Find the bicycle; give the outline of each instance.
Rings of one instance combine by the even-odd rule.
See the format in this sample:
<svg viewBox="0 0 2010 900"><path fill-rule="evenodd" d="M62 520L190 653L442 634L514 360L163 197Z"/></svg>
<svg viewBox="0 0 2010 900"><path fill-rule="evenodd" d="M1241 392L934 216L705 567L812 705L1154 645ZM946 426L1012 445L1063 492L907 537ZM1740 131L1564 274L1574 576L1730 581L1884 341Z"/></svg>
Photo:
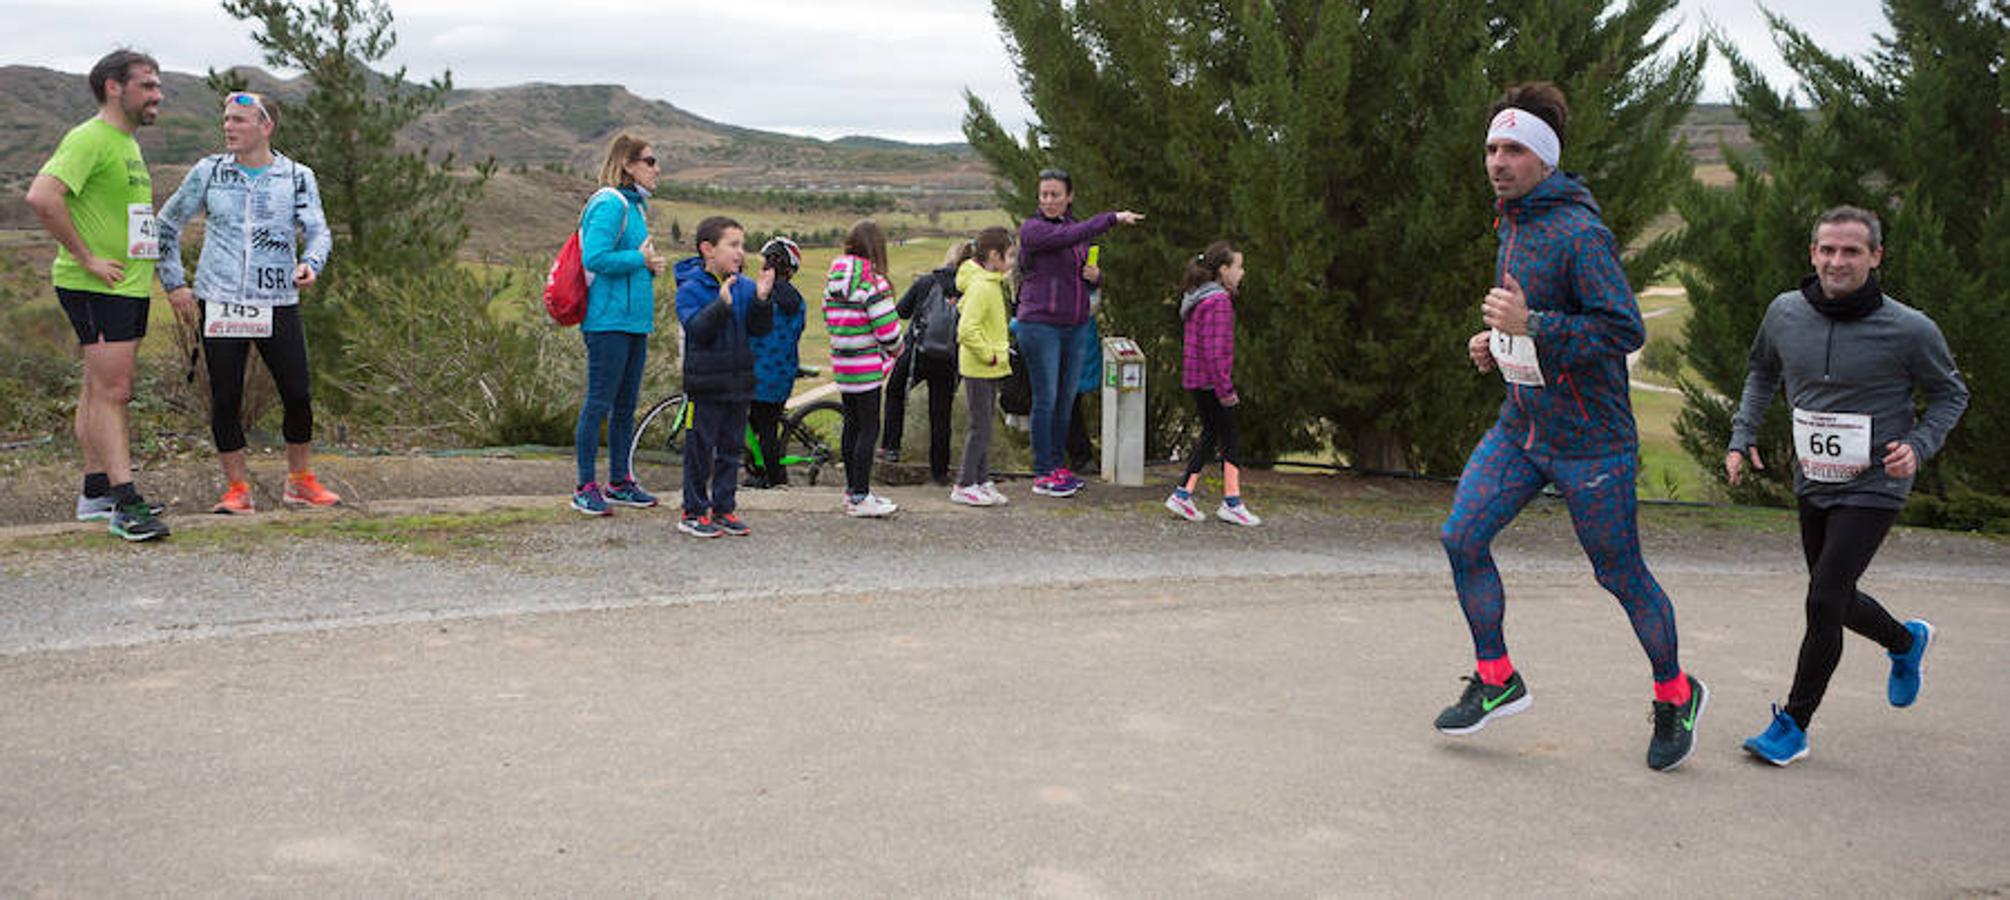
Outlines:
<svg viewBox="0 0 2010 900"><path fill-rule="evenodd" d="M783 420L780 432L783 465L790 470L790 479L814 486L825 468L841 469L842 405L837 400L809 399L802 402ZM694 405L681 390L658 401L638 420L630 446L631 467L638 470L647 462L654 464L681 463L683 431L691 425ZM750 424L744 434L743 471L751 478L765 477L766 463ZM797 379L817 377L820 371L804 366L797 372ZM791 398L791 402L816 396L816 392ZM658 483L671 483L665 478Z"/></svg>

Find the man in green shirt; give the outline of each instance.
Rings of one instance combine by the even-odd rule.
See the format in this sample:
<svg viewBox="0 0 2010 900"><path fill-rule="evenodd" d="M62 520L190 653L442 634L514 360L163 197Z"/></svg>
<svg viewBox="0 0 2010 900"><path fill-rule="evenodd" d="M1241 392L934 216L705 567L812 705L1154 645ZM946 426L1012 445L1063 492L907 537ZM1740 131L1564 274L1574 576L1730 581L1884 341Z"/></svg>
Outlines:
<svg viewBox="0 0 2010 900"><path fill-rule="evenodd" d="M84 482L76 513L79 520L108 519L111 533L133 542L167 536L169 528L132 486L127 405L131 395L139 341L146 334L150 289L159 248L153 212L152 184L133 132L155 120L163 95L158 63L148 55L122 48L99 60L87 78L100 107L97 115L69 131L31 183L25 199L60 248L51 272L56 293L76 332L84 361L83 387L77 407L76 434L83 453Z"/></svg>

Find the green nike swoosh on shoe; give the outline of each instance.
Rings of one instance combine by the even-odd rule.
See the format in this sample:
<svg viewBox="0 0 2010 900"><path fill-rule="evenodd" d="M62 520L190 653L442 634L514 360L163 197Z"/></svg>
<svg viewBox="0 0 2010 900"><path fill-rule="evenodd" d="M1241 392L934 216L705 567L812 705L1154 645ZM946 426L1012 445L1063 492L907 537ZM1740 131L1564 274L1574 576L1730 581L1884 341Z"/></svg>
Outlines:
<svg viewBox="0 0 2010 900"><path fill-rule="evenodd" d="M1659 771L1671 771L1686 762L1694 751L1696 725L1707 706L1709 693L1705 684L1692 675L1685 675L1691 688L1689 700L1679 707L1675 703L1655 702L1652 709L1653 730L1646 759L1650 768Z"/></svg>

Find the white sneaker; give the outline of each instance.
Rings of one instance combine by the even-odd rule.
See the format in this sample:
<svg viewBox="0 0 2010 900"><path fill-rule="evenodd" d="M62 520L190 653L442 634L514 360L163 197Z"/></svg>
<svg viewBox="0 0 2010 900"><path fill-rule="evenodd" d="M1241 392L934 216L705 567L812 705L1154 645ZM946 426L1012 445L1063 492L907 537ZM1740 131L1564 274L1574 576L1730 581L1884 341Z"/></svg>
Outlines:
<svg viewBox="0 0 2010 900"><path fill-rule="evenodd" d="M864 497L855 501L847 499L845 505L845 512L848 516L866 518L883 518L893 516L898 510L898 505L876 494L869 493Z"/></svg>
<svg viewBox="0 0 2010 900"><path fill-rule="evenodd" d="M1176 493L1167 497L1165 504L1166 508L1176 515L1188 521L1196 522L1203 521L1204 518L1189 498L1183 498Z"/></svg>
<svg viewBox="0 0 2010 900"><path fill-rule="evenodd" d="M954 487L950 494L951 502L967 506L980 507L992 505L989 496L985 494L980 485L967 485Z"/></svg>
<svg viewBox="0 0 2010 900"><path fill-rule="evenodd" d="M1216 516L1223 521L1244 526L1257 526L1261 524L1261 518L1250 511L1246 503L1230 506L1225 502L1217 509Z"/></svg>
<svg viewBox="0 0 2010 900"><path fill-rule="evenodd" d="M998 489L994 481L987 480L977 486L991 501L990 505L1001 506L1009 504L1009 498Z"/></svg>

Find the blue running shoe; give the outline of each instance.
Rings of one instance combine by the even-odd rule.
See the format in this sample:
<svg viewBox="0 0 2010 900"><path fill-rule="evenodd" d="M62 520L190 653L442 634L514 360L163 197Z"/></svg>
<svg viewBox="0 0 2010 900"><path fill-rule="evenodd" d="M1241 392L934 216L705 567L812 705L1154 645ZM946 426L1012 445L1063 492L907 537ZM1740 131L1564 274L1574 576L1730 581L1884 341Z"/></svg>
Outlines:
<svg viewBox="0 0 2010 900"><path fill-rule="evenodd" d="M1902 654L1888 654L1892 660L1888 686L1888 699L1891 706L1904 709L1914 703L1920 691L1923 659L1934 635L1934 627L1929 623L1920 619L1906 621L1905 627L1913 635L1913 644L1909 652Z"/></svg>
<svg viewBox="0 0 2010 900"><path fill-rule="evenodd" d="M603 491L603 497L608 504L634 508L651 508L658 504L657 497L643 489L632 479L612 483Z"/></svg>
<svg viewBox="0 0 2010 900"><path fill-rule="evenodd" d="M1745 750L1755 756L1782 768L1807 756L1809 751L1806 733L1780 706L1774 704L1772 722L1764 733L1747 739L1743 744Z"/></svg>
<svg viewBox="0 0 2010 900"><path fill-rule="evenodd" d="M583 485L576 490L570 505L575 511L592 516L610 516L612 512L598 482Z"/></svg>

